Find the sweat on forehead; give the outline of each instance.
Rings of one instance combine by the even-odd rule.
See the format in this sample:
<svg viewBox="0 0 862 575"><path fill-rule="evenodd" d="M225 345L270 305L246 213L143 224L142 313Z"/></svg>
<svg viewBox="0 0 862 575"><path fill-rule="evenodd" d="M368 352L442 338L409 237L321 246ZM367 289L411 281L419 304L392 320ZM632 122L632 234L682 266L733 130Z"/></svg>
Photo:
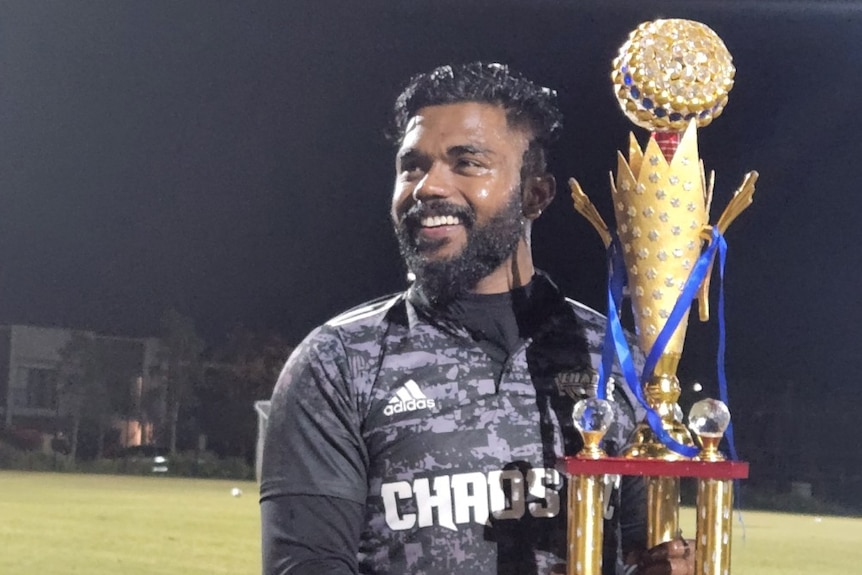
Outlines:
<svg viewBox="0 0 862 575"><path fill-rule="evenodd" d="M521 125L514 124L507 111L497 104L482 102L457 102L459 103L434 105L421 108L412 116L407 121L401 143L405 142L411 132L429 127L432 117L437 119L438 127L440 116L446 116L465 133L472 134L477 134L489 133L494 131L505 130L505 137L510 138L514 136L525 139L525 143L533 138L529 126L522 123ZM445 127L451 129L452 125L448 123Z"/></svg>
<svg viewBox="0 0 862 575"><path fill-rule="evenodd" d="M457 123L461 134L481 139L495 133L507 139L515 138L523 141L525 145L534 139L531 127L523 121L519 122L506 110L500 105L493 103L468 101L449 104L442 104L424 107L417 110L408 120L399 143L402 146L411 139L411 133L420 132L430 127L429 121L432 116L438 119L438 128L443 129L439 124L440 112L447 114L451 113L453 118L459 118ZM457 109L463 110L473 108L473 113L464 114L453 112ZM446 128L453 128L450 123Z"/></svg>

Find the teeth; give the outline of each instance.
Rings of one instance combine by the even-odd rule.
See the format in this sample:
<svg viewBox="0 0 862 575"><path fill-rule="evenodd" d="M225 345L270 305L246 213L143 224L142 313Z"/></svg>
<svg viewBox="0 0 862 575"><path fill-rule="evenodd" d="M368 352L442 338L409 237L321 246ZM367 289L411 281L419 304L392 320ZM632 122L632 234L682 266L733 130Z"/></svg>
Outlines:
<svg viewBox="0 0 862 575"><path fill-rule="evenodd" d="M424 227L435 227L447 225L456 225L460 224L460 220L454 216L448 215L446 216L436 216L423 218L420 223Z"/></svg>

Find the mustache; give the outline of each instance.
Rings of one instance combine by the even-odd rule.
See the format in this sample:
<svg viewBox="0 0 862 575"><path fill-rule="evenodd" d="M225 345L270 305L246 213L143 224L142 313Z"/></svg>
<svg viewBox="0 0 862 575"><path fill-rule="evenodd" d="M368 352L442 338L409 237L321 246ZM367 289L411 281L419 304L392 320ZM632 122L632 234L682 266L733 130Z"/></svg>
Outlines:
<svg viewBox="0 0 862 575"><path fill-rule="evenodd" d="M411 228L415 227L419 227L422 219L427 217L442 216L450 216L457 217L467 228L471 228L475 222L475 215L473 211L467 207L440 200L434 200L427 202L420 202L410 207L401 217L401 224Z"/></svg>

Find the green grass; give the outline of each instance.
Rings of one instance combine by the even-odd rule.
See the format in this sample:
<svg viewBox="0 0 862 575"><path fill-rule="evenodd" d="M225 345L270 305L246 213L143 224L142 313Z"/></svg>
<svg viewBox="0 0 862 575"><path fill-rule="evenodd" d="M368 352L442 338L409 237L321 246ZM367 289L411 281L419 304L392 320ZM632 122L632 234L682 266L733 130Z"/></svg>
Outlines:
<svg viewBox="0 0 862 575"><path fill-rule="evenodd" d="M0 472L0 573L13 575L116 575L171 574L194 575L258 575L260 571L259 516L256 485L252 482L155 477L8 472ZM242 497L232 497L229 490L236 485L244 492Z"/></svg>
<svg viewBox="0 0 862 575"><path fill-rule="evenodd" d="M742 510L742 524L738 523L738 514L734 513L731 569L735 575L846 575L859 572L860 543L862 539L862 518L804 515ZM680 522L687 537L694 538L694 510L685 508L681 512Z"/></svg>
<svg viewBox="0 0 862 575"><path fill-rule="evenodd" d="M153 477L0 472L0 573L14 575L150 575L258 575L260 571L259 524L256 484L249 482ZM859 548L862 537L862 519L744 511L744 528L734 521L732 572L738 575L843 575L859 572ZM681 522L686 536L693 537L694 510L682 509ZM243 497L232 498L229 490L236 485L244 491Z"/></svg>

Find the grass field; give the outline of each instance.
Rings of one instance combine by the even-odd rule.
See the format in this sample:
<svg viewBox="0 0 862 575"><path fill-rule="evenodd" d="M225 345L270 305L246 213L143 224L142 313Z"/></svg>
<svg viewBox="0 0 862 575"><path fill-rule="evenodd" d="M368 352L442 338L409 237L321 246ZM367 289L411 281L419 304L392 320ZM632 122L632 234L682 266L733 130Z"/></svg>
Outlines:
<svg viewBox="0 0 862 575"><path fill-rule="evenodd" d="M256 483L248 482L157 477L0 472L0 573L7 575L142 575L146 574L209 575L260 575L259 518ZM245 493L240 497L232 497L230 491L235 485Z"/></svg>
<svg viewBox="0 0 862 575"><path fill-rule="evenodd" d="M4 575L157 575L258 575L260 571L257 489L255 483L247 482L151 477L0 472L0 572ZM805 516L744 511L744 526L734 523L733 570L734 575L847 575L858 572L862 550L862 519ZM687 536L693 536L693 510L683 509L681 521ZM243 496L236 498L229 494L234 486L243 490Z"/></svg>

